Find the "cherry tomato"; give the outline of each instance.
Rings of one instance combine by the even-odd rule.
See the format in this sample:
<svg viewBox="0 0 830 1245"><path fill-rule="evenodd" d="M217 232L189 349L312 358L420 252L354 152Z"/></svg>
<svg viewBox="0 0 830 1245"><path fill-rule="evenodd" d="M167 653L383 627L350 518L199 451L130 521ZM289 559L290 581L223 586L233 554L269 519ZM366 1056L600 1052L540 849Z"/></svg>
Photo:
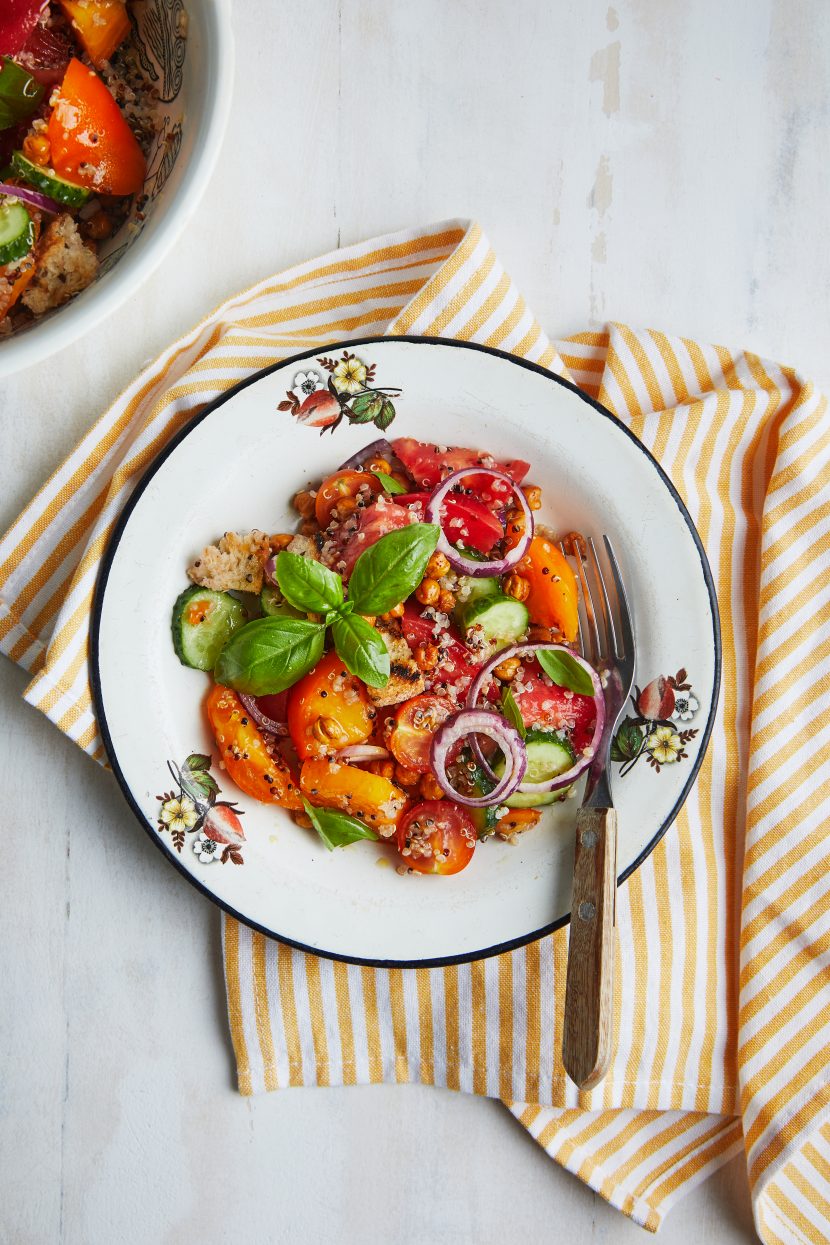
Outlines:
<svg viewBox="0 0 830 1245"><path fill-rule="evenodd" d="M590 744L596 721L596 708L593 698L573 692L549 682L535 661L524 662L524 670L511 686L516 701L526 726L561 731L567 736L575 752L579 752Z"/></svg>
<svg viewBox="0 0 830 1245"><path fill-rule="evenodd" d="M377 496L382 490L381 482L372 473L353 470L346 470L335 473L323 482L317 492L315 502L315 516L321 528L326 528L331 520L335 507L344 500L356 500L361 490L365 490L363 495L367 500L373 496Z"/></svg>
<svg viewBox="0 0 830 1245"><path fill-rule="evenodd" d="M302 809L301 795L291 777L287 764L278 751L275 743L261 732L247 713L235 692L220 685L213 685L206 702L206 711L225 769L233 781L242 791L258 800L292 809Z"/></svg>
<svg viewBox="0 0 830 1245"><path fill-rule="evenodd" d="M408 867L422 873L448 875L458 873L469 864L476 846L476 830L467 811L450 800L420 802L409 810L399 824L397 834L398 850Z"/></svg>
<svg viewBox="0 0 830 1245"><path fill-rule="evenodd" d="M518 572L530 584L530 592L525 602L532 623L549 628L557 628L568 642L574 642L578 633L578 595L575 575L568 562L558 547L544 536L534 536L525 557L519 565Z"/></svg>
<svg viewBox="0 0 830 1245"><path fill-rule="evenodd" d="M61 6L91 61L97 66L108 60L130 32L131 25L124 0L59 0Z"/></svg>
<svg viewBox="0 0 830 1245"><path fill-rule="evenodd" d="M389 532L406 526L410 523L409 513L401 507L382 500L377 503L364 509L361 513L358 530L349 538L342 551L341 559L345 564L345 568L338 567L342 572L344 579L348 579L359 555Z"/></svg>
<svg viewBox="0 0 830 1245"><path fill-rule="evenodd" d="M453 706L449 700L433 694L421 694L401 704L397 709L394 725L388 736L388 746L395 758L401 765L422 773L431 773L430 750L434 736L439 726L453 711Z"/></svg>
<svg viewBox="0 0 830 1245"><path fill-rule="evenodd" d="M311 804L337 809L358 817L385 838L390 837L407 804L407 797L404 791L382 776L345 763L327 760L309 759L303 763L300 776L301 789Z"/></svg>
<svg viewBox="0 0 830 1245"><path fill-rule="evenodd" d="M53 169L62 177L100 193L112 195L127 195L135 193L143 186L146 170L145 158L137 141L106 84L91 70L74 57L69 63L55 101L48 127Z"/></svg>
<svg viewBox="0 0 830 1245"><path fill-rule="evenodd" d="M483 458L490 458L475 450L462 447L447 447L420 442L413 438L398 438L392 442L395 454L414 480L417 487L431 489L452 471L481 464ZM464 482L465 486L484 502L509 500L513 491L506 485L484 474L469 476ZM523 481L531 465L523 460L509 460L501 462L489 461L491 467L508 475L517 483Z"/></svg>
<svg viewBox="0 0 830 1245"><path fill-rule="evenodd" d="M442 527L450 542L472 548L485 554L490 552L496 543L504 537L504 528L490 509L475 498L462 495L453 495L445 499L442 508ZM425 508L430 495L425 492L394 496L394 502L406 506L417 502Z"/></svg>
<svg viewBox="0 0 830 1245"><path fill-rule="evenodd" d="M290 735L300 759L325 756L351 744L362 743L369 739L373 729L375 711L371 709L364 684L349 672L334 651L321 658L316 667L288 691L287 720ZM315 725L322 719L322 723L315 735Z"/></svg>

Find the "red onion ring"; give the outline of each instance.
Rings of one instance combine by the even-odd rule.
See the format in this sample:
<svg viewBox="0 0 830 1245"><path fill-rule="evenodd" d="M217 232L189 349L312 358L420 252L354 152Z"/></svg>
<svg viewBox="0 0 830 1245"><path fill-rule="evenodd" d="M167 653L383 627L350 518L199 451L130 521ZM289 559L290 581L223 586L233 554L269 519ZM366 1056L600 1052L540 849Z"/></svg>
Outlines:
<svg viewBox="0 0 830 1245"><path fill-rule="evenodd" d="M35 190L5 183L0 183L0 194L15 198L40 210L53 214L59 214L65 210L55 201L49 197Z"/></svg>
<svg viewBox="0 0 830 1245"><path fill-rule="evenodd" d="M383 437L376 440L357 452L341 464L337 471L350 470L359 470L370 460L377 457L381 457L391 464L396 457L389 441Z"/></svg>
<svg viewBox="0 0 830 1245"><path fill-rule="evenodd" d="M430 760L437 781L449 799L470 808L488 807L501 802L518 788L527 766L527 756L523 741L518 731L496 712L486 710L464 709L455 713L445 720L434 737L431 746ZM482 797L470 797L459 792L451 785L446 769L448 758L456 744L475 734L484 735L493 740L503 752L505 759L505 771L491 792Z"/></svg>
<svg viewBox="0 0 830 1245"><path fill-rule="evenodd" d="M278 722L264 714L259 708L254 697L243 693L237 693L241 702L250 716L261 730L274 735L287 736L288 730L286 723Z"/></svg>
<svg viewBox="0 0 830 1245"><path fill-rule="evenodd" d="M596 709L596 719L594 731L588 750L579 758L571 769L545 782L539 783L521 782L517 790L530 794L540 794L561 789L572 784L591 763L602 741L605 723L605 699L599 676L587 662L566 645L550 643L529 643L512 646L501 650L484 665L469 689L467 700L468 709L474 710L478 699L495 666L514 656L534 655L538 650L564 651L580 663L591 678L594 690L593 697ZM490 778L496 780L496 775L485 758L477 741L473 735L471 747L479 763Z"/></svg>
<svg viewBox="0 0 830 1245"><path fill-rule="evenodd" d="M386 759L390 754L386 748L377 745L363 744L355 744L340 749L336 754L336 760L356 762L361 762Z"/></svg>
<svg viewBox="0 0 830 1245"><path fill-rule="evenodd" d="M468 476L485 474L508 485L517 499L525 520L524 531L518 542L503 558L489 561L475 561L464 556L450 543L442 528L437 547L447 558L455 569L473 577L489 577L500 576L518 563L526 553L534 532L533 514L519 485L506 473L478 466L459 469L452 473L434 489L426 508L426 520L441 527L441 507L445 498L460 481Z"/></svg>
<svg viewBox="0 0 830 1245"><path fill-rule="evenodd" d="M271 555L265 563L263 569L264 578L271 587L277 589L279 586L276 577L276 555Z"/></svg>

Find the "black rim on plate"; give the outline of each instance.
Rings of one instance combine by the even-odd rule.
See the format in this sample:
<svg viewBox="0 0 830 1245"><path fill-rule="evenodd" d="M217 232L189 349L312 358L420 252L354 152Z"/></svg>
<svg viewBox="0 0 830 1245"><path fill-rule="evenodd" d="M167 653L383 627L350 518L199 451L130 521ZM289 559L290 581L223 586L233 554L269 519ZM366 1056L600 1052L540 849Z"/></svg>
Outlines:
<svg viewBox="0 0 830 1245"><path fill-rule="evenodd" d="M334 352L344 349L395 342L468 350L490 355L539 375L572 393L624 433L652 465L676 505L695 543L708 593L713 627L714 671L712 700L696 760L675 804L638 857L617 877L619 886L641 866L670 827L687 798L705 757L715 720L721 681L722 655L720 624L715 586L703 545L694 523L678 491L655 458L622 421L572 383L534 363L496 349L471 342L435 337L403 335L362 338L338 343L325 343L260 370L214 400L187 423L156 457L125 504L103 556L96 583L91 618L90 655L91 686L98 724L107 756L126 801L152 842L188 882L226 913L259 932L309 954L353 964L382 968L429 968L476 961L524 946L569 924L570 912L549 924L520 937L471 952L442 957L411 960L388 960L351 956L305 944L255 922L220 899L192 874L162 838L137 803L122 771L112 741L105 709L99 662L100 629L106 588L114 559L132 512L159 468L201 422L243 390L279 370L296 365L319 354L321 349Z"/></svg>

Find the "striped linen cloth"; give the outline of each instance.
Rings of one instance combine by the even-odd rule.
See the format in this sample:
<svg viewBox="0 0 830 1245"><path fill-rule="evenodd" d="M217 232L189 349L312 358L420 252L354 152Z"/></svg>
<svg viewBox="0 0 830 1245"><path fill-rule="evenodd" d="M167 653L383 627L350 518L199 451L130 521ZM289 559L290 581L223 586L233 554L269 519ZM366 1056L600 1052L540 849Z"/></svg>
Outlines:
<svg viewBox="0 0 830 1245"><path fill-rule="evenodd" d="M99 559L124 501L158 450L203 405L257 369L311 347L383 332L453 336L509 350L570 378L623 419L665 466L697 522L717 583L723 626L724 680L715 733L698 782L675 826L619 892L617 1055L607 1079L591 1093L578 1093L564 1075L560 1058L566 931L486 962L432 970L388 971L337 964L296 952L223 917L229 1015L242 1093L293 1085L418 1081L500 1098L546 1151L633 1219L654 1231L673 1202L744 1148L758 1232L766 1243L830 1240L830 698L826 682L830 667L830 419L825 398L793 371L755 356L619 325L554 343L546 337L475 223L455 221L376 239L300 265L231 299L150 365L102 417L0 541L0 645L33 676L25 697L94 758L105 759L91 703L87 662L89 613Z"/></svg>

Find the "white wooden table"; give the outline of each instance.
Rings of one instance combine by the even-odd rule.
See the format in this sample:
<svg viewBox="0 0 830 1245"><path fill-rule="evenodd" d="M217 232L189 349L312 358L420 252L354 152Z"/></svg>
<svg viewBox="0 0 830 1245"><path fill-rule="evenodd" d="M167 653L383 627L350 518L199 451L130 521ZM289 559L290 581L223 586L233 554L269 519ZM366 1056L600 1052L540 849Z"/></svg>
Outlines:
<svg viewBox="0 0 830 1245"><path fill-rule="evenodd" d="M830 252L825 240L830 9L825 0L700 0L689 6L658 0L477 0L236 0L238 59L235 105L217 176L192 228L163 270L94 336L0 386L0 521L5 527L82 432L143 363L226 295L294 262L373 234L455 215L476 216L543 323L556 335L616 319L757 349L826 378ZM632 1241L642 1239L634 1227L550 1161L498 1105L421 1087L288 1091L250 1102L234 1093L221 978L217 912L170 870L133 821L111 780L17 698L25 677L4 660L0 665L0 774L2 858L0 1013L0 1239L4 1244L374 1241L412 1245L515 1240ZM744 1242L753 1236L744 1176L737 1161L687 1198L671 1215L661 1235L671 1245Z"/></svg>

